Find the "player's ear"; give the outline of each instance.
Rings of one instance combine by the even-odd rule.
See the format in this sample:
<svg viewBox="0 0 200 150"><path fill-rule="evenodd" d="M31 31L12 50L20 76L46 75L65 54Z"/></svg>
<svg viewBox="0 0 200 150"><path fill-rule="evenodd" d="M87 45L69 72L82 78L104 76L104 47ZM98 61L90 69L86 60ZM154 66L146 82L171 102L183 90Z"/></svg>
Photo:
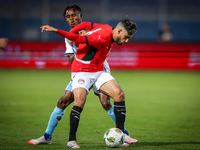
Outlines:
<svg viewBox="0 0 200 150"><path fill-rule="evenodd" d="M83 15L81 13L80 18L83 19Z"/></svg>
<svg viewBox="0 0 200 150"><path fill-rule="evenodd" d="M122 30L121 28L118 28L117 33L118 35L121 34Z"/></svg>

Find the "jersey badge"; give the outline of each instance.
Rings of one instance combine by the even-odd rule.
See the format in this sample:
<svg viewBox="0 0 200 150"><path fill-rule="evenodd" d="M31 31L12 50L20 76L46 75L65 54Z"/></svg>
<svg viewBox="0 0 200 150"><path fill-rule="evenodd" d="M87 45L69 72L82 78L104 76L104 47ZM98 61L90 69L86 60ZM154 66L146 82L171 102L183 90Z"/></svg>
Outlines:
<svg viewBox="0 0 200 150"><path fill-rule="evenodd" d="M86 81L82 78L81 77L78 81L79 84L84 84L85 82Z"/></svg>

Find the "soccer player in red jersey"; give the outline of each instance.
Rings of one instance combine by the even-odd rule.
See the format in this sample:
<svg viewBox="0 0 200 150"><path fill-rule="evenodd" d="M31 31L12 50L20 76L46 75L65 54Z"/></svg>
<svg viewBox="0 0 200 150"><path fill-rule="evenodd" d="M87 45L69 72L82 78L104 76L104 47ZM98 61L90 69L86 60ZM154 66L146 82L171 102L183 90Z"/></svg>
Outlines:
<svg viewBox="0 0 200 150"><path fill-rule="evenodd" d="M73 97L71 82L67 85L67 86L63 95L58 101L57 105L53 111L50 117L47 128L44 135L42 137L35 139L29 140L28 143L32 145L45 144L50 144L51 142L51 138L56 128L59 121L61 120L67 106L74 100ZM80 7L76 5L71 5L73 6L67 6L64 11L63 15L66 19L68 23L72 28L81 23L83 17L82 12ZM110 97L102 93L98 93L99 98L103 107L114 122L116 122L115 120L114 107L110 102ZM69 61L72 63L74 58L74 54L76 51L76 46L72 43L70 43L68 39L65 38L66 49L65 56L69 57ZM132 138L126 139L125 143L123 144L123 148L129 145L127 143L131 144L137 142L137 140ZM104 63L104 70L110 73L110 69L108 64L106 60ZM128 133L125 129L125 131L128 136ZM83 29L81 33L85 32Z"/></svg>
<svg viewBox="0 0 200 150"><path fill-rule="evenodd" d="M74 106L71 111L70 118L70 127L69 140L67 146L73 148L81 148L76 142L76 134L79 122L80 116L86 100L87 95L91 86L95 87L96 91L106 94L114 99L114 111L116 118L116 127L120 129L124 132L124 125L126 112L125 101L125 94L115 80L110 74L105 72L103 68L103 63L109 54L112 46L113 42L115 42L119 45L125 45L137 30L136 24L127 19L126 19L119 22L115 29L108 25L98 24L94 24L90 22L85 22L78 25L71 30L71 32L66 32L52 27L47 25L41 27L41 32L47 31L51 32L55 32L79 44L79 46L72 64L72 88L74 96ZM73 34L83 29L89 30L85 36ZM94 29L91 28L94 27Z"/></svg>

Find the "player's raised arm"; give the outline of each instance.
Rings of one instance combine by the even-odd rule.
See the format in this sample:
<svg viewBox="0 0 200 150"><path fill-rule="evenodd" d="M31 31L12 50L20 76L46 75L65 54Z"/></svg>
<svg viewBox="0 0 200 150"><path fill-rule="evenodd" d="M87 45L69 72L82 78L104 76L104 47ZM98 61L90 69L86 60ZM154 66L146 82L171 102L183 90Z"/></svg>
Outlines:
<svg viewBox="0 0 200 150"><path fill-rule="evenodd" d="M79 43L86 43L86 38L83 36L76 34L64 31L57 29L57 32L56 33L74 42Z"/></svg>
<svg viewBox="0 0 200 150"><path fill-rule="evenodd" d="M57 29L48 25L45 25L40 27L41 29L41 31L42 33L46 31L51 32L57 32Z"/></svg>
<svg viewBox="0 0 200 150"><path fill-rule="evenodd" d="M79 43L86 43L86 41L85 37L77 34L72 33L65 31L60 30L55 28L48 25L44 25L46 26L41 26L41 31L42 33L46 31L51 32L55 32L60 35L74 42Z"/></svg>
<svg viewBox="0 0 200 150"><path fill-rule="evenodd" d="M86 30L90 31L90 30L95 28L103 24L94 23L90 22L83 21L85 22L83 22L80 24L72 28L70 32L75 33L77 33L82 30Z"/></svg>
<svg viewBox="0 0 200 150"><path fill-rule="evenodd" d="M82 30L91 30L91 26L92 22L87 22L85 21L72 28L70 32L75 33L77 33Z"/></svg>

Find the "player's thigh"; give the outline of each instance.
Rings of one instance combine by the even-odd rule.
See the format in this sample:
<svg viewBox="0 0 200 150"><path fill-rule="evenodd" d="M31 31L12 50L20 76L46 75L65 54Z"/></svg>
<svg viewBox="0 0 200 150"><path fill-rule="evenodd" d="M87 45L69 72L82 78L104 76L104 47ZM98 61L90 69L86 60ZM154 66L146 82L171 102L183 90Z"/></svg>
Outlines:
<svg viewBox="0 0 200 150"><path fill-rule="evenodd" d="M74 97L72 92L67 90L65 90L63 97L63 101L65 104L69 104L74 101Z"/></svg>
<svg viewBox="0 0 200 150"><path fill-rule="evenodd" d="M72 91L72 81L70 81L67 86L66 85L65 91L62 97L62 101L67 105L74 101L74 97Z"/></svg>
<svg viewBox="0 0 200 150"><path fill-rule="evenodd" d="M79 106L79 107L83 108L86 101L87 91L85 88L79 87L77 89L76 87L73 91L74 97L74 104L75 106Z"/></svg>
<svg viewBox="0 0 200 150"><path fill-rule="evenodd" d="M99 90L101 90L99 91L113 98L115 102L120 101L124 101L124 93L116 81L117 80L111 79L113 80L110 80L105 83L101 86Z"/></svg>
<svg viewBox="0 0 200 150"><path fill-rule="evenodd" d="M93 88L96 94L97 92L98 94L102 92L103 93L106 95L107 95L113 98L118 97L119 97L119 93L120 95L122 91L120 87L112 75L107 72L103 72L97 79L94 85L93 84Z"/></svg>
<svg viewBox="0 0 200 150"><path fill-rule="evenodd" d="M74 99L72 98L74 97L72 91L72 81L70 81L67 86L66 85L65 91L62 97L64 103L69 103L73 102Z"/></svg>

